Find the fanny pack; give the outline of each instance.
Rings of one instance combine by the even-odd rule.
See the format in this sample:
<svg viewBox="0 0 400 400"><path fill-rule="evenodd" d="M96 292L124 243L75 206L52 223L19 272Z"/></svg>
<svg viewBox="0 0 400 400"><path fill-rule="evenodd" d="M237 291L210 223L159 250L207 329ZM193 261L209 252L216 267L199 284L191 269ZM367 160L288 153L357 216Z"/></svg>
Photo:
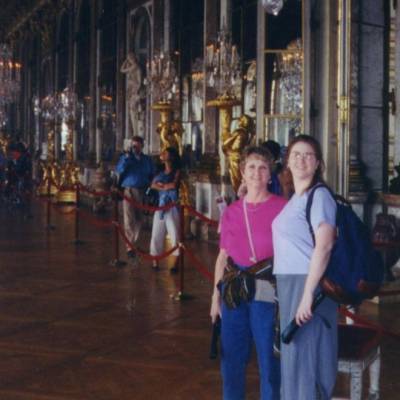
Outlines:
<svg viewBox="0 0 400 400"><path fill-rule="evenodd" d="M228 265L219 286L222 293L222 298L228 308L232 309L238 307L242 301L246 302L253 301L275 302L275 284L274 277L272 273L272 258L262 260L247 268L242 268L236 265L230 257L228 259Z"/></svg>

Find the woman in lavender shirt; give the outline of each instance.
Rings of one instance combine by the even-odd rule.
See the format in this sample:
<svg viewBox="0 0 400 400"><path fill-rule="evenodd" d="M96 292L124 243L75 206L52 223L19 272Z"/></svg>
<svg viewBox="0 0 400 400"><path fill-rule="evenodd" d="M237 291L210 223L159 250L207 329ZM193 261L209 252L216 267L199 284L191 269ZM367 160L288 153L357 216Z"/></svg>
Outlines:
<svg viewBox="0 0 400 400"><path fill-rule="evenodd" d="M331 398L336 378L337 368L337 305L327 297L313 314L311 307L314 296L319 289L319 282L325 271L335 239L336 227L336 204L326 187L316 188L311 209L310 217L315 236L315 247L311 236L306 218L306 207L309 191L317 183L322 181L323 163L320 145L314 138L306 135L298 135L289 145L286 157L286 172L292 182L294 193L285 207L273 222L274 272L277 278L278 298L279 297L281 330L283 331L294 317L298 325L303 325L290 344L281 344L281 400L310 400L321 399L326 400Z"/></svg>

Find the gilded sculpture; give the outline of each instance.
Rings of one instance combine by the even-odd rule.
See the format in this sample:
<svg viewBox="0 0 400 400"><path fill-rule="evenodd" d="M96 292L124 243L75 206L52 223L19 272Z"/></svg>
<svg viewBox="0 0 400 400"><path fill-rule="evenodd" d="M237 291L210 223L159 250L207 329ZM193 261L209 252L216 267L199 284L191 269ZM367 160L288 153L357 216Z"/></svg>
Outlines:
<svg viewBox="0 0 400 400"><path fill-rule="evenodd" d="M239 120L239 127L229 134L225 133L222 138L222 149L227 158L229 166L229 174L234 191L237 192L241 182L240 159L243 149L251 143L255 134L255 124L251 117L247 115L242 115Z"/></svg>
<svg viewBox="0 0 400 400"><path fill-rule="evenodd" d="M163 121L158 124L156 131L160 136L160 152L164 151L166 148L171 147L178 149L180 155L182 155L182 149L183 151L182 142L182 138L184 130L180 121L173 121L170 126L167 122Z"/></svg>

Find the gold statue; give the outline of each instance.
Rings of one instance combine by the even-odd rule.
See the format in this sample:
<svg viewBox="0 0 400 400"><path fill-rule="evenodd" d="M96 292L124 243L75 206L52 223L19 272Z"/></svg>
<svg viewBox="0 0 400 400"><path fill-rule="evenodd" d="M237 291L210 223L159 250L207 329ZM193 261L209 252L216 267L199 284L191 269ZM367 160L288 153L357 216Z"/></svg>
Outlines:
<svg viewBox="0 0 400 400"><path fill-rule="evenodd" d="M183 152L183 144L182 146L183 134L184 130L182 125L180 121L174 120L171 125L172 136L177 144L177 146L180 156L182 156Z"/></svg>
<svg viewBox="0 0 400 400"><path fill-rule="evenodd" d="M2 134L0 137L0 151L5 155L7 154L7 150L8 146L9 145L11 140L9 135Z"/></svg>
<svg viewBox="0 0 400 400"><path fill-rule="evenodd" d="M49 187L48 186L50 181L50 195L56 195L58 191L59 183L59 166L55 159L55 147L54 138L55 136L54 131L48 123L47 125L48 132L47 135L47 157L46 161L41 161L39 165L40 167L42 178L39 186L38 191L40 195L47 195Z"/></svg>
<svg viewBox="0 0 400 400"><path fill-rule="evenodd" d="M253 119L244 113L239 120L239 126L236 130L222 138L222 149L228 160L229 166L229 173L232 185L236 194L241 182L240 161L241 154L244 148L250 144L255 134L255 125Z"/></svg>
<svg viewBox="0 0 400 400"><path fill-rule="evenodd" d="M40 185L38 191L40 195L49 195L47 194L53 195L57 194L58 190L59 180L59 167L56 161L45 161L47 162L40 161L39 165L40 165L41 174L42 174ZM49 187L50 189L50 193L48 193Z"/></svg>
<svg viewBox="0 0 400 400"><path fill-rule="evenodd" d="M50 163L51 162L55 159L55 139L54 130L51 129L48 133L47 138L47 159Z"/></svg>
<svg viewBox="0 0 400 400"><path fill-rule="evenodd" d="M182 143L183 129L182 124L178 121L173 121L170 126L165 122L160 122L157 127L156 132L160 135L161 147L160 152L164 151L167 147L173 147L177 149L180 155L182 155L182 149L183 151Z"/></svg>

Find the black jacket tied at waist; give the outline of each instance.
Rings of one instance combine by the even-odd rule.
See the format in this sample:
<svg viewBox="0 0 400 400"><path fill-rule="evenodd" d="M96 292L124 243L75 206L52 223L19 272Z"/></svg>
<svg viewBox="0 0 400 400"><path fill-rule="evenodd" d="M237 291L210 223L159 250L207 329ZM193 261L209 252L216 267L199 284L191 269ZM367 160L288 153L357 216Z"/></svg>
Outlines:
<svg viewBox="0 0 400 400"><path fill-rule="evenodd" d="M229 256L228 260L228 264L223 277L220 283L220 288L222 292L222 297L228 308L235 308L239 306L242 301L248 302L254 299L256 288L256 280L266 280L272 282L274 278L272 272L272 257L267 259L262 260L251 266L246 268L241 268L235 264Z"/></svg>

